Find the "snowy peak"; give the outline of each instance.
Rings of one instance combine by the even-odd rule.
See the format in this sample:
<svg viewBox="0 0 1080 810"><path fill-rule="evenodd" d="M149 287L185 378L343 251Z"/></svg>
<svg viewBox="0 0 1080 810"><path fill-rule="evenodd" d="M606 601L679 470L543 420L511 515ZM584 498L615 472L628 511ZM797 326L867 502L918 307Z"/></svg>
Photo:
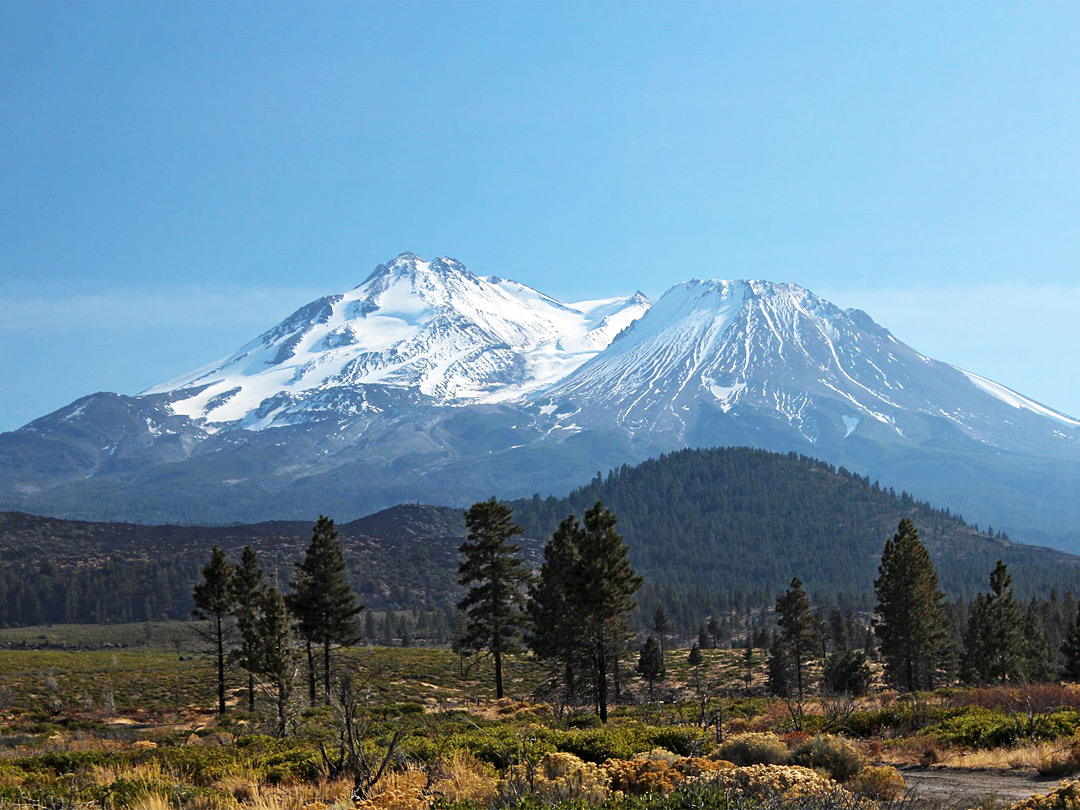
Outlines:
<svg viewBox="0 0 1080 810"><path fill-rule="evenodd" d="M900 342L860 310L845 311L796 284L749 280L694 280L673 286L618 341L552 388L550 396L576 404L575 420L585 425L617 424L632 433L663 431L686 439L700 422L702 412L717 411L736 419L782 423L810 442L840 440L874 431L898 438L924 417L953 425L982 442L1018 420L1000 406L1047 418L1029 425L1048 437L1056 427L1078 423L951 366L928 359Z"/></svg>
<svg viewBox="0 0 1080 810"><path fill-rule="evenodd" d="M334 391L332 412L343 418L379 410L368 395L374 386L400 390L444 405L516 400L565 376L606 347L617 334L647 310L650 302L643 295L566 304L516 282L496 277L478 277L453 258L436 258L429 262L413 253L404 253L376 269L361 285L343 294L327 296L305 306L221 362L155 388L146 394L169 394L174 411L208 425L258 429L326 417L327 394Z"/></svg>

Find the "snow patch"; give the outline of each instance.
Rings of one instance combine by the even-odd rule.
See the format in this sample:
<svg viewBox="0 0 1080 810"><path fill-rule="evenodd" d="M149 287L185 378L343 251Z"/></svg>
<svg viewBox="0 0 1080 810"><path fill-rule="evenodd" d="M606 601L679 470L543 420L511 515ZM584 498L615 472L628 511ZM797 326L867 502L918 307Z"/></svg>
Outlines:
<svg viewBox="0 0 1080 810"><path fill-rule="evenodd" d="M840 417L846 428L844 436L845 439L853 433L861 421L859 417L844 415Z"/></svg>
<svg viewBox="0 0 1080 810"><path fill-rule="evenodd" d="M727 387L718 385L709 380L705 380L706 384L711 393L718 401L722 410L726 413L730 411L737 399L739 394L747 388L746 383L741 382Z"/></svg>
<svg viewBox="0 0 1080 810"><path fill-rule="evenodd" d="M1002 385L980 376L962 369L958 369L963 374L977 387L986 393L1007 404L1019 410L1026 410L1071 426L1080 427L1080 422L1074 419L1033 401Z"/></svg>

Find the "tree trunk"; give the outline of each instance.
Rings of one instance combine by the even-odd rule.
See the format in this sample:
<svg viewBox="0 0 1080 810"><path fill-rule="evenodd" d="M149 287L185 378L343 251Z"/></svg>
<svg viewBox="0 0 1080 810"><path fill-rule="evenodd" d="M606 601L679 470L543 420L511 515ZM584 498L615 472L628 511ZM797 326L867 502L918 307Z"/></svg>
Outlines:
<svg viewBox="0 0 1080 810"><path fill-rule="evenodd" d="M620 703L622 699L621 690L621 680L620 657L617 651L613 656L613 671L614 701Z"/></svg>
<svg viewBox="0 0 1080 810"><path fill-rule="evenodd" d="M249 672L248 677L248 711L253 714L255 711L255 695L254 674Z"/></svg>
<svg viewBox="0 0 1080 810"><path fill-rule="evenodd" d="M306 637L305 642L308 664L308 669L309 703L312 708L316 705L316 684L315 665L311 639Z"/></svg>
<svg viewBox="0 0 1080 810"><path fill-rule="evenodd" d="M496 688L496 698L501 700L504 696L502 658L501 650L496 649L494 653Z"/></svg>
<svg viewBox="0 0 1080 810"><path fill-rule="evenodd" d="M217 663L218 687L218 712L221 717L226 713L225 698L225 676L224 669L225 657L222 618L219 614L216 618Z"/></svg>
<svg viewBox="0 0 1080 810"><path fill-rule="evenodd" d="M286 706L286 687L284 682L279 681L277 688L277 701L278 729L279 737L285 737L287 729Z"/></svg>
<svg viewBox="0 0 1080 810"><path fill-rule="evenodd" d="M801 647L796 644L795 651L795 662L798 700L802 704L804 698L803 681L803 660L801 654Z"/></svg>
<svg viewBox="0 0 1080 810"><path fill-rule="evenodd" d="M323 648L325 703L329 706L331 702L331 643L328 637L324 642Z"/></svg>
<svg viewBox="0 0 1080 810"><path fill-rule="evenodd" d="M607 669L607 650L603 640L601 639L598 644L597 651L597 697L601 722L606 724L608 717L608 707L607 702L608 698Z"/></svg>

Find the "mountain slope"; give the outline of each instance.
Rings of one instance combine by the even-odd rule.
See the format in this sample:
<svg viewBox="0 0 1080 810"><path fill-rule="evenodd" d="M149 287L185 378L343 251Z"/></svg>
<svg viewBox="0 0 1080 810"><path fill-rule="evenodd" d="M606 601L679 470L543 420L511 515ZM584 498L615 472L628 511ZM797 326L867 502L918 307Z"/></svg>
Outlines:
<svg viewBox="0 0 1080 810"><path fill-rule="evenodd" d="M609 348L548 390L548 396L581 402L581 418L602 425L618 424L632 433L670 431L685 438L689 430L687 415L708 406L735 422L758 416L784 423L810 443L830 442L870 431L897 441L919 437L929 431L919 425L928 418L957 426L968 437L991 446L1075 458L1080 441L1080 421L1052 411L984 378L922 356L858 311L843 311L798 285L753 281L693 281L672 287L637 324Z"/></svg>
<svg viewBox="0 0 1080 810"><path fill-rule="evenodd" d="M606 347L613 337L647 309L650 301L640 295L567 305L515 282L475 276L455 260L442 258L427 262L412 254L404 254L376 269L363 284L344 294L324 297L304 307L221 362L145 392L169 395L172 412L189 417L214 430L226 425L251 430L304 422L327 412L346 417L380 410L378 399L364 395L369 386L410 390L439 404L497 402L519 398L562 377Z"/></svg>
<svg viewBox="0 0 1080 810"><path fill-rule="evenodd" d="M647 581L641 602L646 617L661 598L684 627L693 628L710 610L769 604L796 574L816 597L868 605L882 547L903 517L911 517L918 526L950 597L969 597L982 588L997 558L1007 562L1020 595L1080 592L1080 558L978 532L953 515L883 489L855 475L803 457L736 448L677 452L593 481L564 499L530 499L512 503L515 519L526 528L525 550L531 565L539 566L539 549L561 519L571 512L580 515L599 498L615 511L635 566ZM286 579L310 538L311 522L285 522L223 527L148 526L77 522L0 512L0 625L72 620L131 620L189 616L191 589L214 544L237 558L244 544L257 548L265 564ZM409 503L339 526L353 585L370 608L443 608L461 595L456 573L465 524L460 510Z"/></svg>
<svg viewBox="0 0 1080 810"><path fill-rule="evenodd" d="M1080 549L1080 423L977 375L922 356L858 310L843 311L798 285L755 281L692 281L674 286L654 305L640 295L567 305L511 280L473 275L457 261L402 254L353 290L314 301L222 361L135 396L94 394L11 433L0 434L0 507L69 517L193 523L288 519L323 511L348 518L411 500L466 505L480 497L559 493L593 473L678 448L739 445L809 454L928 498L1024 539Z"/></svg>

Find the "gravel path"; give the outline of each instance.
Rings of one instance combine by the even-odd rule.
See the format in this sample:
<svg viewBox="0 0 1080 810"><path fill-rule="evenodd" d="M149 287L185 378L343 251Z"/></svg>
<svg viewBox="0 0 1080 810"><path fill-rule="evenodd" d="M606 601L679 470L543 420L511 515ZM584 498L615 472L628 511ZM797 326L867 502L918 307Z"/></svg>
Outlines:
<svg viewBox="0 0 1080 810"><path fill-rule="evenodd" d="M938 767L923 768L914 767L900 769L913 796L915 806L929 808L948 808L960 805L967 807L984 798L993 797L996 801L986 806L1006 807L1015 802L1053 790L1060 783L1060 779L1044 778L1031 771L1013 770L978 770Z"/></svg>

